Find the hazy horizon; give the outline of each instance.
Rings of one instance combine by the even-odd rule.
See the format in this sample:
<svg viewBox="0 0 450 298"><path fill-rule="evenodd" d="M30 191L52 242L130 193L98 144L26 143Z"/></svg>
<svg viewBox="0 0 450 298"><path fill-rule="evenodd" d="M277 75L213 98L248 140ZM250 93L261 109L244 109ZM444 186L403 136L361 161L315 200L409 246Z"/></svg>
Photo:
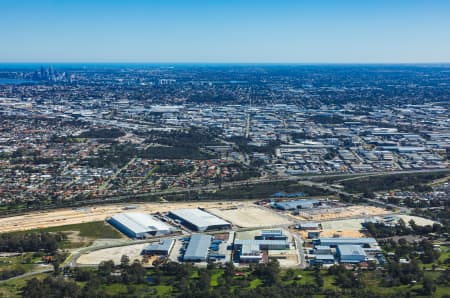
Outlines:
<svg viewBox="0 0 450 298"><path fill-rule="evenodd" d="M260 64L411 64L450 63L449 17L450 2L442 0L431 1L407 0L392 1L388 0L364 1L349 0L339 1L236 1L164 0L99 1L13 0L0 1L0 9L3 13L0 22L0 63L109 63Z"/></svg>

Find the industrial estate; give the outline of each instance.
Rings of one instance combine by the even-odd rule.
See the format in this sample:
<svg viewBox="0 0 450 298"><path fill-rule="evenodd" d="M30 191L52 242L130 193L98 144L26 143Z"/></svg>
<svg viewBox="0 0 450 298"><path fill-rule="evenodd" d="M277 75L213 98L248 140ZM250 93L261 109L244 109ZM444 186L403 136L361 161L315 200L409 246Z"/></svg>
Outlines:
<svg viewBox="0 0 450 298"><path fill-rule="evenodd" d="M303 268L319 265L324 267L339 264L356 267L372 265L376 266L385 264L386 258L376 239L372 238L365 227L366 223L377 223L395 225L399 222L415 221L417 225L428 226L439 223L420 217L404 215L384 208L344 203L327 198L311 199L300 198L305 194L284 194L284 198L280 198L281 193L275 193L272 198L259 201L211 202L206 204L198 203L158 203L105 206L101 207L101 214L111 212L103 221L121 233L126 240L111 241L106 245L98 245L86 250L75 251L68 257L67 264L74 267L81 266L96 266L111 259L119 262L120 258L127 253L129 258L138 260L148 267L168 261L181 262L192 262L201 267L213 262L224 264L232 262L238 267L247 267L251 264L260 263L268 263L270 259L276 259L283 268ZM57 210L30 214L28 218L34 220L34 225L23 227L17 222L24 220L23 216L11 217L0 219L1 229L29 230L47 227L57 227L65 224L85 223L98 220L96 208L85 207L64 211Z"/></svg>

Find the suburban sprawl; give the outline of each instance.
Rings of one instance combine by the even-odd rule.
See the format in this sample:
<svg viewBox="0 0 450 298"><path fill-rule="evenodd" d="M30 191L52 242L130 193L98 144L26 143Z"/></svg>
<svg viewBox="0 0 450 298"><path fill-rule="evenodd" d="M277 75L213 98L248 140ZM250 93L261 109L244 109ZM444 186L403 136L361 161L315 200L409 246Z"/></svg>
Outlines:
<svg viewBox="0 0 450 298"><path fill-rule="evenodd" d="M450 297L450 81L448 65L341 65L71 65L12 65L0 65L0 297L381 297Z"/></svg>

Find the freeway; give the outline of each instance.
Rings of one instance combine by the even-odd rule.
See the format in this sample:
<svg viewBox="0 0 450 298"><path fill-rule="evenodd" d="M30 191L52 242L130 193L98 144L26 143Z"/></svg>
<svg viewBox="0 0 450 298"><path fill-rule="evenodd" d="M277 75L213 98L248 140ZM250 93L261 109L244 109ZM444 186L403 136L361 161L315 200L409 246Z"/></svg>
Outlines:
<svg viewBox="0 0 450 298"><path fill-rule="evenodd" d="M170 189L161 191L150 192L134 194L126 194L87 200L80 200L72 203L68 203L65 207L76 207L99 204L112 203L137 200L150 196L161 196L204 191L206 192L213 191L241 186L247 186L268 183L291 181L300 181L306 185L309 185L304 181L310 181L319 178L352 177L362 177L386 175L425 173L429 173L450 172L450 169L423 169L421 170L411 170L403 171L381 172L359 173L314 174L314 175L293 176L279 177L281 176L255 178L246 180L222 183L221 187L215 184L211 184L204 186L198 186L187 188ZM37 209L19 208L0 212L0 218L14 214L23 214L34 210L44 210L61 208L59 207L61 206L45 205ZM327 189L335 193L347 194L354 198L355 194L350 194L326 184L322 182L323 189ZM319 183L314 186L322 185Z"/></svg>
<svg viewBox="0 0 450 298"><path fill-rule="evenodd" d="M350 177L357 176L365 176L363 177L373 176L403 174L424 173L450 172L450 169L437 169L433 170L416 170L402 171L360 173L328 174L301 176L273 177L254 178L246 180L222 183L221 188L230 188L238 186L243 186L267 183L293 181L311 180L317 178L330 177L328 178L348 176ZM205 186L197 186L188 188L172 189L161 191L150 192L135 194L128 194L120 195L85 201L78 201L81 202L85 202L88 204L111 202L115 202L131 198L129 197L139 198L149 196L159 196L183 193L195 191L205 191L220 190L219 186L214 184L210 184ZM330 188L329 190L339 193L336 188ZM354 194L351 194L340 191L342 193L347 195L354 196Z"/></svg>

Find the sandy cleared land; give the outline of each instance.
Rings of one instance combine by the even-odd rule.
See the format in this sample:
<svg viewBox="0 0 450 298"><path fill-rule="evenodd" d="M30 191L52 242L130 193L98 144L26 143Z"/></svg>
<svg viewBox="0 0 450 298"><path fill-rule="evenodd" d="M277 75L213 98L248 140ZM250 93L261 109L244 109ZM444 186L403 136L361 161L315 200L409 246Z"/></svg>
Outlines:
<svg viewBox="0 0 450 298"><path fill-rule="evenodd" d="M364 219L342 219L344 220L339 220L323 222L321 223L323 230L352 230L357 231L361 229L362 228L361 223L362 223L366 220Z"/></svg>
<svg viewBox="0 0 450 298"><path fill-rule="evenodd" d="M321 224L323 229L320 235L322 237L333 237L337 236L342 237L364 237L364 234L360 232L361 227L362 229L361 223L363 223L365 219L346 219L342 220L339 220L323 222Z"/></svg>
<svg viewBox="0 0 450 298"><path fill-rule="evenodd" d="M301 213L297 216L292 215L295 219L302 220L317 221L338 219L339 218L345 218L358 217L378 215L382 215L391 213L385 209L377 207L369 206L348 206L350 207L330 208L324 209L320 212L313 210L309 214L308 209Z"/></svg>
<svg viewBox="0 0 450 298"><path fill-rule="evenodd" d="M416 225L421 226L432 225L437 222L428 219L416 216L404 215L398 215L399 218L403 219L404 222L408 225L409 225L409 221L413 220L414 221Z"/></svg>
<svg viewBox="0 0 450 298"><path fill-rule="evenodd" d="M253 207L251 206L247 207L243 206L242 208L233 209L227 208L218 208L208 209L208 211L240 227L246 228L249 227L260 227L272 225L279 225L290 224L291 222L287 219L269 210L258 207Z"/></svg>
<svg viewBox="0 0 450 298"><path fill-rule="evenodd" d="M208 209L213 208L229 208L240 205L244 208L252 206L252 202L248 201L242 202L235 201L231 202L182 202L160 203L124 204L99 205L90 207L58 209L48 211L32 212L22 215L0 218L0 233L10 232L52 227L98 221L102 221L111 216L117 213L124 212L142 212L146 213L167 212L170 210L182 208L195 208L200 207ZM126 207L131 205L137 208L130 210L125 210Z"/></svg>
<svg viewBox="0 0 450 298"><path fill-rule="evenodd" d="M136 259L140 261L142 260L141 252L143 248L149 245L147 242L143 244L139 244L119 247L111 248L104 249L91 252L80 256L77 261L77 264L82 265L97 265L104 261L112 260L116 264L120 264L120 261L123 254L129 257L131 263Z"/></svg>

